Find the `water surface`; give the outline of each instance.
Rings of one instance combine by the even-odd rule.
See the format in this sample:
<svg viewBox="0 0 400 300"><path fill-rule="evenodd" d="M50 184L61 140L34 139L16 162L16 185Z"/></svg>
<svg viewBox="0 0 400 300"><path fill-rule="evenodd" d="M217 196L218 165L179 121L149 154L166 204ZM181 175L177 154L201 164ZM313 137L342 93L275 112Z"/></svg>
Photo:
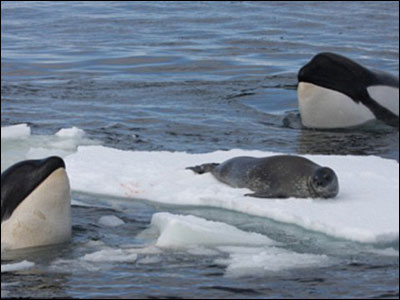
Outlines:
<svg viewBox="0 0 400 300"><path fill-rule="evenodd" d="M113 148L149 151L159 150L201 152L237 148L296 153L375 155L395 159L399 159L399 138L398 129L342 131L319 131L285 127L283 120L288 113L297 112L296 75L299 68L318 52L328 51L340 53L368 66L398 75L399 41L399 3L393 1L365 2L238 2L67 2L7 1L1 3L1 126L27 122L35 135L52 135L60 129L75 126L85 130L88 138ZM74 193L73 198L90 206L73 206L73 226L74 238L71 244L22 254L36 265L29 271L2 273L2 295L18 297L105 297L260 298L300 297L321 298L336 297L398 298L398 256L375 255L363 250L365 245L332 239L288 225L278 224L268 220L222 210L160 206L150 202L138 202ZM79 267L79 258L88 251L87 242L95 240L113 247L136 243L140 248L147 242L133 238L148 226L153 213L166 210L175 213L193 214L225 222L246 230L264 233L283 242L288 249L310 253L327 254L340 260L334 266L300 270L236 279L224 276L225 269L214 263L215 257L191 255L185 252L166 252L161 254L159 262L152 264L129 263L101 264L99 269L93 270ZM115 234L112 229L99 228L98 218L110 214L120 217L127 224ZM63 265L61 260L76 261L71 266Z"/></svg>

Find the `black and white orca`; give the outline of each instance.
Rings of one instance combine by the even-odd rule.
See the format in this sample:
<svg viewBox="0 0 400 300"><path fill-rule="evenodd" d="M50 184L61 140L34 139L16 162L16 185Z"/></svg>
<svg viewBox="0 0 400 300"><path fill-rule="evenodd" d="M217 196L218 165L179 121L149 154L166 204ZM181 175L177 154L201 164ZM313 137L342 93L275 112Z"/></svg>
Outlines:
<svg viewBox="0 0 400 300"><path fill-rule="evenodd" d="M344 128L362 125L372 120L379 120L393 127L399 127L399 80L393 75L379 71L372 71L345 57L334 53L320 53L313 57L311 61L301 68L298 73L298 99L301 118L303 125L310 128Z"/></svg>
<svg viewBox="0 0 400 300"><path fill-rule="evenodd" d="M71 237L71 207L70 186L64 162L61 158L53 156L42 160L26 160L15 164L10 167L1 174L1 239L2 249L15 249L47 245L61 243L69 241Z"/></svg>

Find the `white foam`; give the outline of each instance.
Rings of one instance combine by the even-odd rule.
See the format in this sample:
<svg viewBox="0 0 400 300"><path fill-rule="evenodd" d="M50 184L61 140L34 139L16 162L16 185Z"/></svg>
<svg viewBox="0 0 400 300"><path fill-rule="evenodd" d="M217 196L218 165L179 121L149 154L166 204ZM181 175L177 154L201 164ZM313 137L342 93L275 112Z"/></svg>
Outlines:
<svg viewBox="0 0 400 300"><path fill-rule="evenodd" d="M35 264L32 262L24 260L25 261L17 262L19 263L6 264L2 264L1 267L1 273L8 272L12 272L26 270L32 268Z"/></svg>
<svg viewBox="0 0 400 300"><path fill-rule="evenodd" d="M188 252L186 253L188 253L195 256L216 256L220 254L220 252L214 249L209 248L209 247L198 245L194 246L187 247L185 250Z"/></svg>
<svg viewBox="0 0 400 300"><path fill-rule="evenodd" d="M117 227L122 225L126 223L125 222L119 218L115 216L111 215L106 215L108 216L103 216L99 219L98 223L101 225L108 227Z"/></svg>
<svg viewBox="0 0 400 300"><path fill-rule="evenodd" d="M130 264L134 263L147 264L156 264L162 261L160 254L162 253L160 249L153 246L140 248L129 246L129 247L122 245L117 248L113 248L106 245L100 241L90 241L83 245L88 251L92 251L76 259L58 259L52 262L48 269L53 272L62 272L66 269L73 273L85 271L94 272L104 272L105 270L112 269L116 263Z"/></svg>
<svg viewBox="0 0 400 300"><path fill-rule="evenodd" d="M267 237L256 233L242 231L233 226L223 223L210 221L190 215L186 216L179 215L175 215L168 213L155 213L152 218L151 224L159 229L160 235L156 241L156 246L170 248L186 248L193 245L271 245L278 244Z"/></svg>
<svg viewBox="0 0 400 300"><path fill-rule="evenodd" d="M129 250L119 249L104 249L88 254L84 255L81 259L82 260L90 262L132 262L136 261L137 258L137 254Z"/></svg>
<svg viewBox="0 0 400 300"><path fill-rule="evenodd" d="M392 247L387 248L383 249L378 249L374 248L370 247L372 248L365 250L371 253L376 254L382 256L389 256L398 257L399 255L399 253L398 249L395 249Z"/></svg>
<svg viewBox="0 0 400 300"><path fill-rule="evenodd" d="M244 196L249 190L232 188L216 180L211 174L197 175L184 168L208 162L220 162L236 156L270 156L278 153L256 151L240 150L220 151L203 154L191 154L179 152L153 152L125 151L99 146L81 146L77 152L66 157L67 170L70 176L73 190L135 199L136 198L174 205L208 206L227 209L272 219L278 221L297 225L310 230L321 232L334 237L369 243L390 242L398 240L399 234L399 164L395 161L373 156L345 156L303 155L319 164L328 166L334 169L339 178L340 190L338 197L329 200L317 199L258 199Z"/></svg>
<svg viewBox="0 0 400 300"><path fill-rule="evenodd" d="M154 264L158 264L162 262L162 259L158 256L147 256L143 258L142 258L137 261L138 264L149 265Z"/></svg>

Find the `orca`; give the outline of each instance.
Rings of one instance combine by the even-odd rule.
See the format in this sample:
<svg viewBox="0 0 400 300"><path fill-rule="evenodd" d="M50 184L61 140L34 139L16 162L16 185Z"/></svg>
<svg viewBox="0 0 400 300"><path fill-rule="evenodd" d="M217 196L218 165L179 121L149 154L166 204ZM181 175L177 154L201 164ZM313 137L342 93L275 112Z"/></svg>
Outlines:
<svg viewBox="0 0 400 300"><path fill-rule="evenodd" d="M359 126L374 120L379 120L393 127L399 127L399 79L392 75L381 71L373 71L343 56L333 53L319 53L312 58L310 62L303 66L298 73L298 85L297 89L299 108L302 124L306 127L319 129L328 128L343 128Z"/></svg>
<svg viewBox="0 0 400 300"><path fill-rule="evenodd" d="M54 156L39 160L25 160L15 164L10 167L1 174L1 241L2 249L16 249L48 245L68 242L71 237L71 201L69 180L65 168L65 162L59 157Z"/></svg>

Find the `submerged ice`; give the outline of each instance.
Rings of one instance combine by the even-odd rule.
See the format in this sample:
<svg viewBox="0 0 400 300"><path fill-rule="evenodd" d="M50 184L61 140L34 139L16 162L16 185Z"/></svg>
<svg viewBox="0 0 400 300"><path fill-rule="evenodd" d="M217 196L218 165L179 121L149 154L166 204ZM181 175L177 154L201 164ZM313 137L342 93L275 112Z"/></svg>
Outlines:
<svg viewBox="0 0 400 300"><path fill-rule="evenodd" d="M159 235L156 241L155 245L162 248L183 249L195 255L205 253L205 255L215 255L215 252L209 252L215 249L220 252L228 255L228 258L216 258L215 263L220 265L226 267L226 275L232 277L262 275L269 272L274 272L300 268L317 267L326 266L332 263L332 259L325 255L298 253L278 247L282 245L264 235L252 232L247 232L230 225L224 223L212 221L197 217L191 216L176 215L168 213L157 213L153 215L151 225L158 229ZM195 248L199 251L193 253Z"/></svg>

